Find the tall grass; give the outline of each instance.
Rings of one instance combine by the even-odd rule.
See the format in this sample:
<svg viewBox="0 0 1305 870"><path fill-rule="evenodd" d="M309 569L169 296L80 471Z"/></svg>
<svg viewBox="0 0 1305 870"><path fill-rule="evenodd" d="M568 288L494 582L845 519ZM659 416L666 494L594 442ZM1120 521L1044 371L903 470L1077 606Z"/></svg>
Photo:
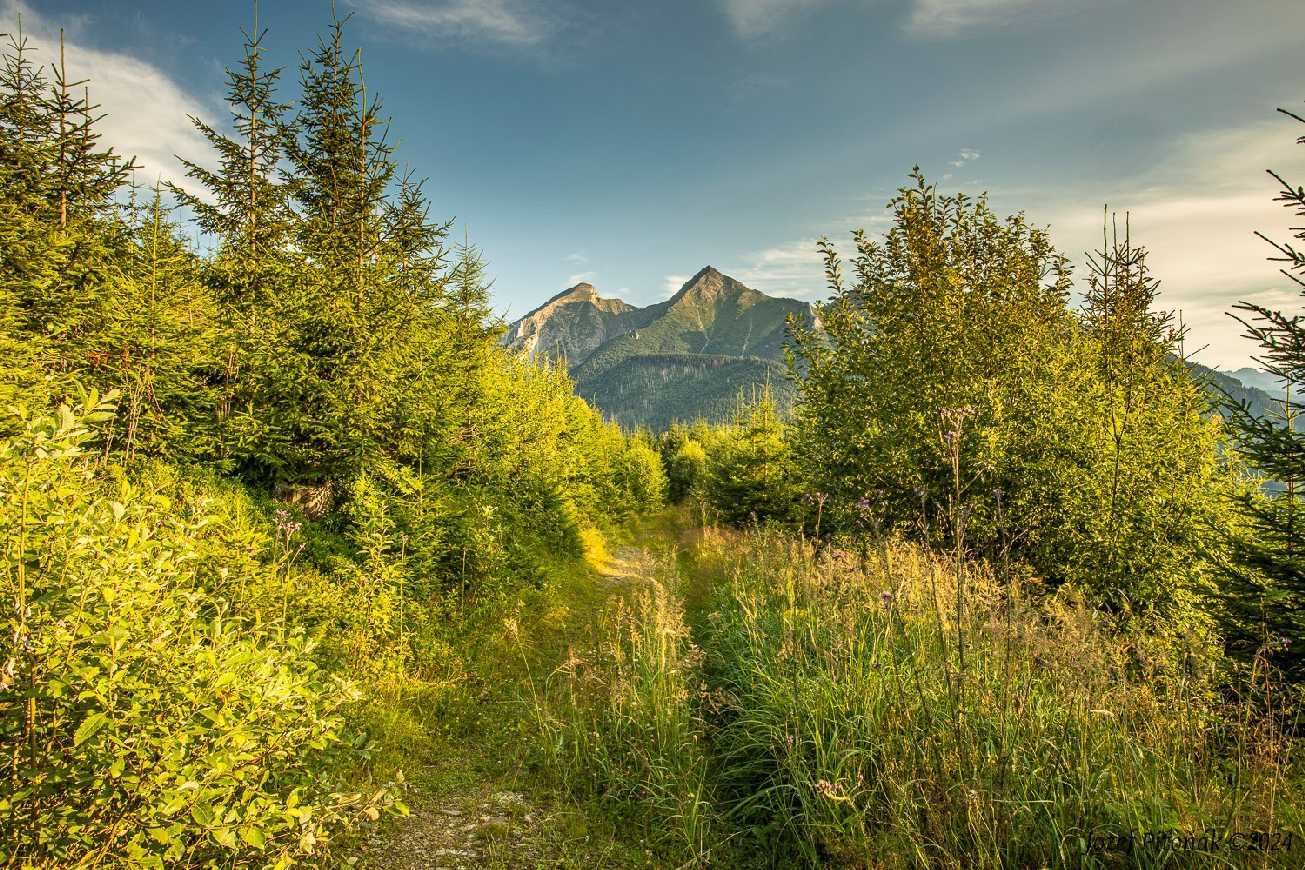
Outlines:
<svg viewBox="0 0 1305 870"><path fill-rule="evenodd" d="M1210 661L1189 649L1177 660L1168 647L1114 634L1099 613L1074 598L1038 599L982 566L958 566L911 545L887 544L865 562L829 552L819 557L799 538L763 531L746 534L718 553L725 579L711 614L708 665L712 679L730 700L714 742L735 821L769 834L810 862L860 863L872 856L888 864L1027 866L1105 863L1124 857L1090 846L1104 835L1180 830L1198 832L1300 829L1298 784L1288 781L1291 761L1279 718L1220 700ZM1195 860L1160 846L1134 861Z"/></svg>
<svg viewBox="0 0 1305 870"><path fill-rule="evenodd" d="M1220 684L1215 659L1193 640L1164 641L1120 633L1103 615L1070 594L1047 596L1031 583L903 543L886 542L862 558L830 549L819 554L802 538L778 531L706 532L686 563L699 580L711 579L715 589L695 619L702 656L686 633L672 582L662 582L610 619L596 665L572 661L544 719L550 761L569 784L662 819L667 837L675 829L680 861L835 866L1096 866L1293 865L1300 852L1251 853L1235 834L1255 831L1302 834L1300 771L1293 742L1264 670L1256 671L1244 700ZM1210 836L1195 846L1155 835L1168 831ZM711 826L688 826L688 806Z"/></svg>
<svg viewBox="0 0 1305 870"><path fill-rule="evenodd" d="M666 854L687 856L691 861L707 860L716 823L699 714L700 654L690 638L675 585L676 575L669 561L663 560L630 596L620 598L602 619L602 628L591 650L571 650L562 665L541 685L534 685L536 721L540 731L543 761L560 783L576 794L600 800L643 827L649 845Z"/></svg>

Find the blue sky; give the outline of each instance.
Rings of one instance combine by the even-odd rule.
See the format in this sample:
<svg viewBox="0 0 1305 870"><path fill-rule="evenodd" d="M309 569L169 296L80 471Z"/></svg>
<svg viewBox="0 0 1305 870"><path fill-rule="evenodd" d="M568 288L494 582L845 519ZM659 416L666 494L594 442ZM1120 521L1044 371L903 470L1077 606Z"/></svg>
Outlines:
<svg viewBox="0 0 1305 870"><path fill-rule="evenodd" d="M823 234L844 240L852 228L882 229L885 202L915 163L945 188L989 193L999 211L1025 210L1075 260L1100 237L1102 205L1132 212L1133 234L1151 249L1166 308L1181 309L1199 359L1228 368L1245 364L1252 349L1224 313L1239 298L1299 307L1251 230L1283 236L1290 216L1271 201L1270 166L1305 184L1305 148L1293 143L1302 130L1273 111L1305 102L1305 3L1294 0L711 0L647 3L577 0L338 0L354 44L362 48L369 86L383 95L403 162L427 178L435 212L466 227L489 259L498 310L515 317L579 279L640 305L660 300L709 262L761 291L818 300L824 291L813 241ZM176 175L175 154L204 159L206 147L186 123L187 112L222 123L223 66L237 61L251 3L132 0L0 0L0 29L11 29L20 11L31 39L48 46L65 27L73 73L92 77L93 96L110 112L105 134L122 149L141 156L143 181ZM329 17L329 0L263 0L260 10L274 61L285 66L292 90L298 51L310 47Z"/></svg>

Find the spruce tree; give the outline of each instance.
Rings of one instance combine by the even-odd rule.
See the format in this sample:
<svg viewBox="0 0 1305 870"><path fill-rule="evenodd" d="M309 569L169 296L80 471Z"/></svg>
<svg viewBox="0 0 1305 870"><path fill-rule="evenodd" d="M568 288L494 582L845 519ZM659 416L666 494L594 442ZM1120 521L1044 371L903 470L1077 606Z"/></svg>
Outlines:
<svg viewBox="0 0 1305 870"><path fill-rule="evenodd" d="M359 54L349 54L344 47L344 20L336 17L315 51L301 64L301 100L288 153L296 212L296 250L302 261L282 314L291 329L288 346L296 367L290 453L285 469L288 477L314 483L345 477L380 449L380 434L394 413L394 354L404 352L404 297L391 280L397 265L384 231L388 188L396 173L379 100L366 89Z"/></svg>
<svg viewBox="0 0 1305 870"><path fill-rule="evenodd" d="M1305 480L1305 434L1296 422L1301 409L1299 397L1305 381L1305 316L1249 302L1241 302L1234 317L1245 326L1245 336L1259 345L1258 364L1285 383L1282 418L1256 418L1245 403L1226 402L1225 408L1236 431L1240 448L1250 465L1263 474L1263 489L1243 496L1239 504L1253 532L1239 540L1229 599L1231 610L1244 653L1269 648L1297 679L1305 678L1305 518L1302 485ZM1305 243L1305 229L1296 229L1293 241L1275 241L1257 232L1275 250L1270 260L1281 264L1281 273L1305 293L1305 253L1296 244ZM1305 218L1305 189L1273 170L1267 171L1280 187L1275 199L1299 218ZM1280 112L1296 122L1305 123L1305 117L1281 108ZM1305 146L1305 135L1296 140Z"/></svg>
<svg viewBox="0 0 1305 870"><path fill-rule="evenodd" d="M68 378L80 374L94 379L107 351L102 345L104 307L111 296L128 250L116 196L135 165L101 144L98 110L84 81L70 79L62 48L51 80L31 61L29 43L19 34L10 38L0 76L0 124L4 134L0 154L0 215L3 219L4 246L0 256L0 292L5 298L5 329L15 337L9 341L31 346L18 354L43 371L46 387L57 394L68 390Z"/></svg>
<svg viewBox="0 0 1305 870"><path fill-rule="evenodd" d="M131 255L119 286L105 312L106 368L114 373L113 387L121 394L120 407L106 440L129 456L139 453L191 459L214 459L219 453L213 417L215 384L220 384L220 345L216 340L216 319L211 294L200 280L200 259L187 247L164 204L161 183L156 185L144 207L133 207L130 227Z"/></svg>
<svg viewBox="0 0 1305 870"><path fill-rule="evenodd" d="M279 169L292 134L285 116L290 107L276 96L282 70L264 66L266 29L259 29L256 19L252 29L244 32L243 55L239 67L227 70L227 99L234 135L228 135L195 117L190 118L217 156L216 167L210 170L196 161L182 159L190 179L208 194L202 197L176 184L168 185L178 202L191 210L199 227L217 241L217 251L204 270L204 281L221 307L216 343L220 350L220 389L215 397L216 449L224 464L251 478L267 480L281 463L287 427L285 376L281 350L287 345L285 325L277 310L294 268L288 253L296 218L289 204L290 188Z"/></svg>
<svg viewBox="0 0 1305 870"><path fill-rule="evenodd" d="M57 145L49 133L51 125L45 95L48 85L41 69L31 57L32 48L20 33L6 34L7 42L0 57L0 371L4 372L1 399L9 403L36 379L35 360L44 341L43 331L34 330L23 303L33 286L45 286L55 281L54 261L49 252L56 244L52 228L43 217L47 200L46 191Z"/></svg>
<svg viewBox="0 0 1305 870"><path fill-rule="evenodd" d="M168 187L180 203L191 209L200 228L220 241L220 255L229 256L246 266L243 303L254 304L262 300L257 290L257 266L279 255L289 240L293 217L288 208L288 188L279 175L278 167L283 158L289 133L285 116L290 106L278 100L276 91L282 70L263 67L267 29L259 30L256 22L253 31L244 31L244 54L239 68L226 70L228 104L235 136L226 135L193 115L190 120L218 155L217 168L210 170L191 160L182 159L188 176L209 194L204 198L172 183Z"/></svg>

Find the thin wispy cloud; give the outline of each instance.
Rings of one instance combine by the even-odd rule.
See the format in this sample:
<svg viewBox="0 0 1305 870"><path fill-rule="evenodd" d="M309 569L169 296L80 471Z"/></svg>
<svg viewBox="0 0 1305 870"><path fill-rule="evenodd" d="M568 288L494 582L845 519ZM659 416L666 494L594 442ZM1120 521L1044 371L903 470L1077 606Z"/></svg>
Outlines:
<svg viewBox="0 0 1305 870"><path fill-rule="evenodd" d="M530 46L543 42L557 31L556 5L526 0L358 0L357 6L370 18L385 25L445 40L494 43L512 46Z"/></svg>
<svg viewBox="0 0 1305 870"><path fill-rule="evenodd" d="M592 283L596 277L596 272L589 271L569 275L567 279L567 287L573 287L582 283Z"/></svg>
<svg viewBox="0 0 1305 870"><path fill-rule="evenodd" d="M966 148L960 151L956 159L950 162L949 165L955 168L960 168L980 158L981 154L978 150Z"/></svg>
<svg viewBox="0 0 1305 870"><path fill-rule="evenodd" d="M1049 13L1084 5L1088 0L912 0L901 26L912 35L927 38L955 37L973 30L1008 25L1016 21L1025 22L1032 13ZM834 0L721 0L724 11L736 34L746 39L753 39L779 32L801 14L819 7L833 5ZM865 0L859 3L846 3L848 15L860 15L870 10L883 17L892 9L892 4Z"/></svg>
<svg viewBox="0 0 1305 870"><path fill-rule="evenodd" d="M762 249L743 256L739 265L729 273L747 285L768 294L814 300L827 296L823 274L823 258L818 249L816 238L804 238L799 240Z"/></svg>
<svg viewBox="0 0 1305 870"><path fill-rule="evenodd" d="M86 79L90 98L104 116L98 125L104 143L123 155L137 157L137 180L149 185L159 178L189 185L176 154L192 159L206 155L210 147L189 121L188 115L208 116L204 102L185 90L160 68L130 55L91 48L83 38L94 22L81 17L55 22L14 0L0 0L0 32L17 33L21 15L21 30L38 57L44 61L47 69L58 56L60 22L68 28L65 38L66 66L70 80Z"/></svg>
<svg viewBox="0 0 1305 870"><path fill-rule="evenodd" d="M667 298L671 297L682 288L685 283L687 283L691 276L685 275L667 275L663 280L663 296Z"/></svg>
<svg viewBox="0 0 1305 870"><path fill-rule="evenodd" d="M756 38L772 33L786 24L793 16L818 6L826 4L829 0L723 0L723 10L736 34L747 39Z"/></svg>
<svg viewBox="0 0 1305 870"><path fill-rule="evenodd" d="M913 34L931 37L950 37L978 28L1006 25L1035 11L1046 11L1053 8L1068 5L1068 0L915 0L909 19L908 30Z"/></svg>
<svg viewBox="0 0 1305 870"><path fill-rule="evenodd" d="M573 252L563 258L564 262L576 265L585 265L589 263L589 257L582 252Z"/></svg>
<svg viewBox="0 0 1305 870"><path fill-rule="evenodd" d="M1126 98L1143 89L1155 90L1211 72L1232 69L1279 50L1290 50L1299 44L1298 31L1290 27L1272 28L1246 27L1233 11L1219 10L1213 14L1177 20L1172 28L1143 44L1124 42L1114 46L1079 45L1058 64L1031 81L1018 99L1007 100L998 113L989 106L983 107L990 123L997 124L1019 117L1051 112L1062 112L1069 106L1080 110L1107 111L1110 101Z"/></svg>

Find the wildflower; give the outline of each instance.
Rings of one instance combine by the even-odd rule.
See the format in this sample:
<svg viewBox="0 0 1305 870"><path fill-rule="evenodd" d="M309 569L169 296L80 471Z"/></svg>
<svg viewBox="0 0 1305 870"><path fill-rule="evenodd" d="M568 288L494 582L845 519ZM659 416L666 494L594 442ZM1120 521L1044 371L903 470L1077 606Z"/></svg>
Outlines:
<svg viewBox="0 0 1305 870"><path fill-rule="evenodd" d="M837 783L832 783L824 779L820 779L816 784L816 789L818 793L827 798L833 799L837 799L841 797L843 792L843 787Z"/></svg>
<svg viewBox="0 0 1305 870"><path fill-rule="evenodd" d="M283 536L288 540L299 532L302 526L300 522L291 520L289 512L283 509L278 509L274 514L276 532L278 536Z"/></svg>
<svg viewBox="0 0 1305 870"><path fill-rule="evenodd" d="M1283 635L1280 639L1281 648L1284 652L1290 649L1291 642L1289 638Z"/></svg>
<svg viewBox="0 0 1305 870"><path fill-rule="evenodd" d="M889 591L885 591L880 594L880 599L883 606L887 607L891 605L894 599L893 593Z"/></svg>

